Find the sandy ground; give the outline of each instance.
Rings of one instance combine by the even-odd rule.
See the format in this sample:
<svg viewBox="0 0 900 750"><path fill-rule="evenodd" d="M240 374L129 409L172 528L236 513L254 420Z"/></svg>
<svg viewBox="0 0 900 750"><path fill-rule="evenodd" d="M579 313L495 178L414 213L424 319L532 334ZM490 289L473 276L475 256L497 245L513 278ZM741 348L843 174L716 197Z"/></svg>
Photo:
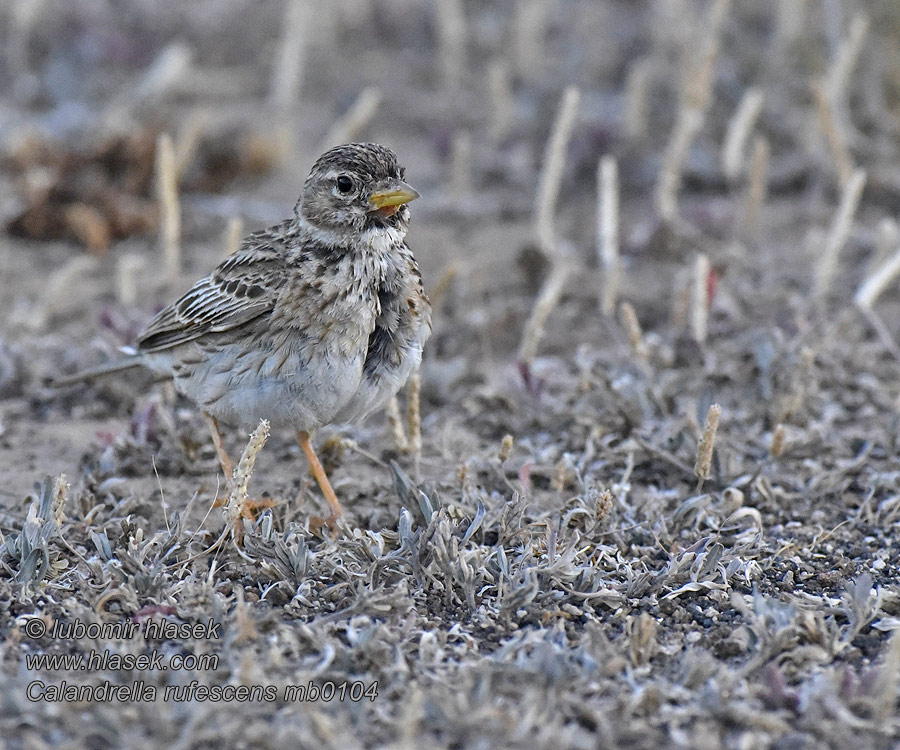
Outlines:
<svg viewBox="0 0 900 750"><path fill-rule="evenodd" d="M898 295L893 282L861 306L853 298L898 250L900 17L891 2L415 2L411 0L339 0L328 4L142 0L124 10L85 0L19 1L0 11L7 63L0 75L0 221L0 589L0 736L9 748L73 747L560 748L891 748L900 743L899 472ZM315 439L347 513L335 538L321 538L309 527L323 500L290 433L273 432L256 462L249 493L275 502L234 541L214 497L224 484L203 420L170 386L135 372L57 390L49 380L111 358L158 309L223 258L234 219L245 233L289 216L309 166L332 137L372 140L394 147L418 191L409 238L434 301L434 329L422 370L420 455L401 450L384 415L322 430ZM181 159L181 271L168 283L162 269L153 165L159 133L170 133ZM604 155L618 163L620 283L612 315L600 311L611 276L597 257L597 167ZM538 196L566 86L579 93L571 128L559 135L562 158L550 245L540 243ZM150 622L205 625L201 633L63 638L53 625ZM563 279L529 354L520 344L559 273ZM697 478L703 429L713 403L721 409L713 450ZM41 654L107 659L89 666L32 663ZM351 124L345 118L368 86L378 105ZM163 661L127 668L109 658L151 654ZM227 448L238 457L249 436L231 430Z"/></svg>

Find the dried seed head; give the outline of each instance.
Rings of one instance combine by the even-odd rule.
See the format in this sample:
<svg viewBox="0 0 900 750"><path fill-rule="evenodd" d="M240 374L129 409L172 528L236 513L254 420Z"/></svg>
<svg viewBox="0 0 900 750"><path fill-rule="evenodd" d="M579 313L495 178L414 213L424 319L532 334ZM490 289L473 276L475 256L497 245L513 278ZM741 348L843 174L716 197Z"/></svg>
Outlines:
<svg viewBox="0 0 900 750"><path fill-rule="evenodd" d="M572 484L576 478L574 468L570 456L566 453L557 463L554 469L554 475L552 481L552 488L557 492L561 492Z"/></svg>
<svg viewBox="0 0 900 750"><path fill-rule="evenodd" d="M248 499L248 488L257 456L264 445L269 435L269 421L263 419L251 435L247 445L235 470L231 482L231 491L225 505L224 510L226 521L231 525L237 524L242 514L243 507Z"/></svg>
<svg viewBox="0 0 900 750"><path fill-rule="evenodd" d="M638 317L634 308L629 302L622 302L619 307L620 321L627 334L632 350L640 357L646 356L646 347L643 341L643 332Z"/></svg>
<svg viewBox="0 0 900 750"><path fill-rule="evenodd" d="M613 505L613 497L611 492L608 488L604 488L597 498L595 508L595 518L598 523L603 521L609 514Z"/></svg>
<svg viewBox="0 0 900 750"><path fill-rule="evenodd" d="M67 481L65 474L61 474L55 479L53 490L53 498L51 508L51 517L55 524L57 529L61 527L65 519L64 512L63 512L67 497L67 492L70 486Z"/></svg>
<svg viewBox="0 0 900 750"><path fill-rule="evenodd" d="M508 459L514 446L514 439L512 435L506 433L501 442L500 450L498 454L498 460L502 463Z"/></svg>
<svg viewBox="0 0 900 750"><path fill-rule="evenodd" d="M771 458L777 458L783 453L785 441L785 428L783 424L777 424L773 432L769 452Z"/></svg>
<svg viewBox="0 0 900 750"><path fill-rule="evenodd" d="M707 413L706 421L698 448L696 461L694 470L701 483L709 477L711 463L719 420L722 408L717 404L712 404Z"/></svg>
<svg viewBox="0 0 900 750"><path fill-rule="evenodd" d="M656 643L657 621L645 612L636 618L631 618L625 626L629 637L629 650L632 661L635 666L647 664L653 656L656 650Z"/></svg>

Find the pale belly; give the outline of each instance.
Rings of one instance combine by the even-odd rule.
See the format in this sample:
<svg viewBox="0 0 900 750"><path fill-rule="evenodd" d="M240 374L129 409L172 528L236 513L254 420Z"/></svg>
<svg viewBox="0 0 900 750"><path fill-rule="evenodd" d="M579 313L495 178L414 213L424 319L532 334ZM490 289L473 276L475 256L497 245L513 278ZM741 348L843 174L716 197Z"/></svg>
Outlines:
<svg viewBox="0 0 900 750"><path fill-rule="evenodd" d="M173 372L176 389L204 411L224 423L251 430L263 419L268 420L272 426L310 431L334 421L337 414L354 396L359 388L364 358L363 352L350 355L317 347L313 349L296 342L266 357L260 357L259 352L247 353L238 345L226 345L213 351L195 344L187 344L172 365L162 360L172 356L167 353L148 355L148 366L156 370Z"/></svg>
<svg viewBox="0 0 900 750"><path fill-rule="evenodd" d="M424 345L430 333L430 327L422 323L411 340L402 350L399 364L391 365L384 363L369 373L363 373L357 390L352 397L339 411L333 419L337 422L351 422L362 419L380 408L405 385L411 374L420 367Z"/></svg>

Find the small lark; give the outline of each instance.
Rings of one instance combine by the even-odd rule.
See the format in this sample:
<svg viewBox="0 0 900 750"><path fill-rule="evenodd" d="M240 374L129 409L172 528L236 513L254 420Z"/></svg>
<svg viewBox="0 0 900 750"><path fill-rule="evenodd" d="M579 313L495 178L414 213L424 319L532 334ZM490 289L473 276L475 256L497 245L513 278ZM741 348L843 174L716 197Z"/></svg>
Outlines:
<svg viewBox="0 0 900 750"><path fill-rule="evenodd" d="M234 467L223 446L218 420L250 430L263 418L275 426L293 427L331 512L324 522L333 527L343 510L311 445L310 433L322 425L360 420L393 397L420 364L423 347L431 331L431 310L416 261L405 240L410 214L407 204L419 195L404 180L404 171L393 152L378 144L356 143L331 148L314 163L292 218L247 237L240 248L151 321L139 337L131 358L59 380L63 384L139 365L173 378L176 388L199 406L208 420L222 468L230 481Z"/></svg>

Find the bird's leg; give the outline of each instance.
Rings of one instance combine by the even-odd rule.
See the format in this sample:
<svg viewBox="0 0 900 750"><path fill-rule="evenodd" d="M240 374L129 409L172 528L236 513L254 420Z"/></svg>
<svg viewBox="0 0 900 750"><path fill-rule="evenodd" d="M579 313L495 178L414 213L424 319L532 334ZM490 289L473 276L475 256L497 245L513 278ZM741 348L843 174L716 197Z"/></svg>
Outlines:
<svg viewBox="0 0 900 750"><path fill-rule="evenodd" d="M314 476L323 494L331 512L329 516L319 522L328 525L331 529L335 529L337 519L343 514L343 510L323 468L311 445L309 432L304 431L298 431L297 435L299 443L308 461Z"/></svg>
<svg viewBox="0 0 900 750"><path fill-rule="evenodd" d="M234 466L224 447L222 436L217 419L205 412L203 412L204 417L208 423L212 436L213 443L219 459L221 466L226 478L227 486L230 486L233 478Z"/></svg>

